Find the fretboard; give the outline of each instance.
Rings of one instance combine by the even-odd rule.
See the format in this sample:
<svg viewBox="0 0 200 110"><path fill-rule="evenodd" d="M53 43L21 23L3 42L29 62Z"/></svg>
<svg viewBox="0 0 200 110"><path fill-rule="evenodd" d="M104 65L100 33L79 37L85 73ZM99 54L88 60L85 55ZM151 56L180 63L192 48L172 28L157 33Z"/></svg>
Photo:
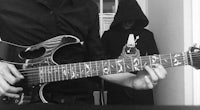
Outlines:
<svg viewBox="0 0 200 110"><path fill-rule="evenodd" d="M41 83L54 82L68 80L74 79L91 77L98 76L121 73L128 72L140 71L143 70L146 65L152 66L154 64L160 64L164 66L165 68L186 65L191 64L191 62L188 53L178 53L174 54L171 54L155 55L138 57L134 58L114 59L96 61L86 62L74 63L61 65L47 66L43 66L38 68L37 78L35 75L33 79L38 79L37 82L31 82L34 83Z"/></svg>

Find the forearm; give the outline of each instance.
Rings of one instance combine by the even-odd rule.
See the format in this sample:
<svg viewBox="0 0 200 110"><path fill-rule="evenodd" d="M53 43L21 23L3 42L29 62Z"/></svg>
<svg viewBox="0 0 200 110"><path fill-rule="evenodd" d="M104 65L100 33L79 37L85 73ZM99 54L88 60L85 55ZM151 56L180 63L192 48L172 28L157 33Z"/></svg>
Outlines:
<svg viewBox="0 0 200 110"><path fill-rule="evenodd" d="M134 84L133 83L136 75L129 73L119 73L121 74L117 74L107 75L101 76L101 78L110 82L114 83L127 87L134 88Z"/></svg>

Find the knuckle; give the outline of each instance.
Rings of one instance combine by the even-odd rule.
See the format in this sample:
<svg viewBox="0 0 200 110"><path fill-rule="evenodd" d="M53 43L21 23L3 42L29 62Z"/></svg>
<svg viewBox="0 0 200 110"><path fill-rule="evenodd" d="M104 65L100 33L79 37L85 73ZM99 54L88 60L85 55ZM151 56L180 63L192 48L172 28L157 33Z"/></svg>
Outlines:
<svg viewBox="0 0 200 110"><path fill-rule="evenodd" d="M9 88L7 86L4 90L4 94L5 93L9 91Z"/></svg>
<svg viewBox="0 0 200 110"><path fill-rule="evenodd" d="M1 88L1 92L0 90L1 95L5 95L6 91L5 90Z"/></svg>
<svg viewBox="0 0 200 110"><path fill-rule="evenodd" d="M12 79L11 77L10 82L11 86L12 85L16 83L17 81L17 79L16 78Z"/></svg>

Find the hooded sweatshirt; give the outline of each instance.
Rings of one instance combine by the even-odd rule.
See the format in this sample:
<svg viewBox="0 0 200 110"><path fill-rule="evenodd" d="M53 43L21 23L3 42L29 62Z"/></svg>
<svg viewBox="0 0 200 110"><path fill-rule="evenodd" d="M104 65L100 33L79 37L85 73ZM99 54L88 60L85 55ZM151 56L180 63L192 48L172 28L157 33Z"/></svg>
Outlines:
<svg viewBox="0 0 200 110"><path fill-rule="evenodd" d="M149 22L147 18L141 9L139 5L136 0L121 0L119 3L118 9L113 21L108 31L105 31L102 37L102 42L109 58L118 58L121 54L123 50L123 48L127 43L127 39L128 41L129 34L133 34L135 38L135 47L139 50L140 54L140 56L152 55L153 54L158 54L158 50L152 32L144 28L148 25ZM150 105L148 104L153 104L153 95L152 90L135 90L128 88L122 87L118 85L107 82L106 81L105 86L105 87L108 91L108 104L145 104ZM127 21L133 21L135 22L133 26L129 29L124 29L121 24ZM118 100L115 99L115 97L118 97ZM145 101L144 99L145 96Z"/></svg>

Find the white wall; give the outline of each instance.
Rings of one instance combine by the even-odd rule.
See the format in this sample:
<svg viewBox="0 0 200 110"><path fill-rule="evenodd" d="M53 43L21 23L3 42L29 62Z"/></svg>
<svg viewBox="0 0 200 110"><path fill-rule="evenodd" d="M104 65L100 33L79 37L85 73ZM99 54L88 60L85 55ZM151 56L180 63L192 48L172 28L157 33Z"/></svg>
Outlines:
<svg viewBox="0 0 200 110"><path fill-rule="evenodd" d="M191 9L186 7L188 6L190 7L190 1L192 0L149 0L148 3L148 17L150 22L149 29L154 32L155 37L159 50L161 54L179 52L185 51L187 46L191 44L191 38L186 36L191 36L191 30L190 15L190 10ZM168 73L167 78L161 81L160 82L158 86L154 89L154 93L155 103L158 105L187 105L192 104L192 90L191 85L192 76L188 74L191 74L191 67L175 67L177 68L173 68L167 69Z"/></svg>
<svg viewBox="0 0 200 110"><path fill-rule="evenodd" d="M148 10L148 7L147 0L137 0L138 3L142 9L143 13L144 12L146 16L148 16L148 12L147 14Z"/></svg>

